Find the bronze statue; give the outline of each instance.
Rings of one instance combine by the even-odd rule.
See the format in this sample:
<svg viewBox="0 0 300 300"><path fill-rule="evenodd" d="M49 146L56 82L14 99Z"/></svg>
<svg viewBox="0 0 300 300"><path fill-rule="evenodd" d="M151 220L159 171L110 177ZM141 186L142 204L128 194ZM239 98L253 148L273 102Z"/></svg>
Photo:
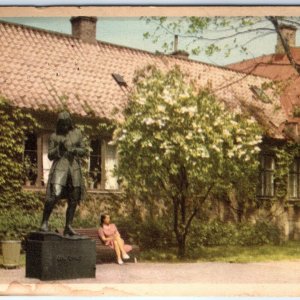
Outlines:
<svg viewBox="0 0 300 300"><path fill-rule="evenodd" d="M48 158L53 161L49 176L46 193L46 199L44 209L42 222L40 230L45 232L49 232L48 221L55 204L62 198L67 198L68 202L68 205L66 213L66 221L63 235L73 236L77 234L71 227L77 205L84 196L84 183L81 170L80 157L84 156L87 150L84 145L82 135L79 129L74 128L69 112L64 111L64 112L59 113L56 130L57 131L50 136L49 143Z"/></svg>

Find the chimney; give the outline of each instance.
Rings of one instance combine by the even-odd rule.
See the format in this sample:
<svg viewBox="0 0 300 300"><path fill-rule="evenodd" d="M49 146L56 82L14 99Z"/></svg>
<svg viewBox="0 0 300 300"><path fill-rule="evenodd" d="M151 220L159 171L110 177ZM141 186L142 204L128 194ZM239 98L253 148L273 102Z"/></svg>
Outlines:
<svg viewBox="0 0 300 300"><path fill-rule="evenodd" d="M84 42L91 43L96 43L96 29L97 17L79 16L77 17L73 17L70 19L72 26L72 35L75 37L80 39Z"/></svg>
<svg viewBox="0 0 300 300"><path fill-rule="evenodd" d="M174 51L170 54L173 56L179 57L182 58L188 59L189 55L189 53L183 50L178 50L178 35L175 35L174 38Z"/></svg>
<svg viewBox="0 0 300 300"><path fill-rule="evenodd" d="M279 30L280 30L284 38L287 42L290 47L295 47L296 41L296 32L297 28L295 26L284 24L280 24L279 26ZM285 52L285 51L279 36L277 36L277 42L275 50L276 55L277 54L284 54Z"/></svg>
<svg viewBox="0 0 300 300"><path fill-rule="evenodd" d="M178 51L178 35L175 35L174 38L174 52Z"/></svg>

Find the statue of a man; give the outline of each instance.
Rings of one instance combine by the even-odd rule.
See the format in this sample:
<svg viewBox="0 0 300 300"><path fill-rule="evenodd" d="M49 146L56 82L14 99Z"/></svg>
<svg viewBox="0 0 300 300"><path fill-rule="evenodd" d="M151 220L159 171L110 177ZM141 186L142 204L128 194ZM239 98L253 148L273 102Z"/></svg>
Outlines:
<svg viewBox="0 0 300 300"><path fill-rule="evenodd" d="M75 129L74 127L69 113L65 111L60 113L59 112L56 130L57 131L50 136L49 143L48 158L53 161L49 176L47 187L46 196L42 222L40 230L45 232L49 231L48 225L48 221L55 204L62 198L67 198L68 202L68 205L66 213L66 221L64 231L64 235L76 235L76 232L71 227L77 204L78 204L83 197L84 191L84 183L81 170L80 161L80 157L84 156L87 150L84 145L82 135L79 129Z"/></svg>

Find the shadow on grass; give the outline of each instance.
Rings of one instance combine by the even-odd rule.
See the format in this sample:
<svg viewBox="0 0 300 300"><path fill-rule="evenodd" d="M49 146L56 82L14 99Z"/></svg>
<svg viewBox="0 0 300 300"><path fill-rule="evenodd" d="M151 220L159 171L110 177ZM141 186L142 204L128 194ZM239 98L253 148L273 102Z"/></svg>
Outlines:
<svg viewBox="0 0 300 300"><path fill-rule="evenodd" d="M240 263L275 261L288 260L300 260L300 241L290 241L280 245L245 246L226 246L204 247L199 248L193 251L188 251L185 259L177 259L177 248L163 249L157 249L145 250L141 252L140 261L165 262L217 262Z"/></svg>

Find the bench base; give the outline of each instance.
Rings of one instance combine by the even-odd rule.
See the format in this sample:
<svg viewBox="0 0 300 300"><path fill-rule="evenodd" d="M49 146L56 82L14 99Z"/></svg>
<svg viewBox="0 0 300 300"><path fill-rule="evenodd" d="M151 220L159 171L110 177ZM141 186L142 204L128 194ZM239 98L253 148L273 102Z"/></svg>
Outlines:
<svg viewBox="0 0 300 300"><path fill-rule="evenodd" d="M106 263L110 263L117 262L115 250L114 250L107 246L103 245L97 245L96 248L97 255L96 258L96 262L97 264ZM130 257L130 259L126 260L123 261L125 262L136 263L140 252L139 247L135 245L132 245L132 249L128 254Z"/></svg>
<svg viewBox="0 0 300 300"><path fill-rule="evenodd" d="M82 236L78 237L65 237L53 232L31 232L26 239L26 277L33 278L37 278L41 280L56 280L65 279L88 278L95 278L96 264L96 243L87 237Z"/></svg>

